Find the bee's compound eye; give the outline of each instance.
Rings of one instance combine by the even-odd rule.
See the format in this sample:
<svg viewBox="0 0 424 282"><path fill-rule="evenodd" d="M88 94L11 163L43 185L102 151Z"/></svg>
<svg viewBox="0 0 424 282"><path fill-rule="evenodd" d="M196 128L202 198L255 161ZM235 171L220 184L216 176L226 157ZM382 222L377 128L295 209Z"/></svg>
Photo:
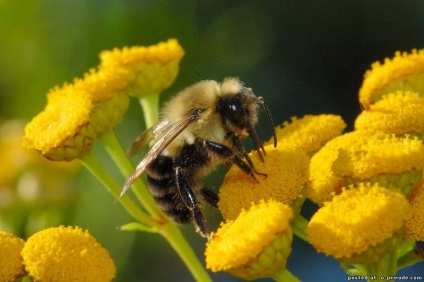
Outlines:
<svg viewBox="0 0 424 282"><path fill-rule="evenodd" d="M217 106L217 110L224 122L224 123L228 124L228 122L240 128L245 128L247 125L248 115L248 111L247 113L246 108L243 104L242 96L238 94L231 97L224 98L219 101Z"/></svg>
<svg viewBox="0 0 424 282"><path fill-rule="evenodd" d="M238 116L242 116L244 113L243 107L241 103L238 99L231 99L228 104L228 106L229 110L233 113L228 113L231 115Z"/></svg>

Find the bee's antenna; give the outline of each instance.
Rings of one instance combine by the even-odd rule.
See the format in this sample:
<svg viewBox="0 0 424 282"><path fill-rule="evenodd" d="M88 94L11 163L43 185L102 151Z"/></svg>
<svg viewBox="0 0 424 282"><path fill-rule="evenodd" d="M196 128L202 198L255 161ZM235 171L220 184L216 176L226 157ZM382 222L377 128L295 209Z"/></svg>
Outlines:
<svg viewBox="0 0 424 282"><path fill-rule="evenodd" d="M272 130L274 141L274 147L278 146L277 145L277 139L276 135L275 126L272 118L271 113L269 108L262 97L258 97L257 99L258 103L262 105L266 113L268 120L270 126Z"/></svg>
<svg viewBox="0 0 424 282"><path fill-rule="evenodd" d="M198 77L202 77L201 73L197 70L195 66L192 66L192 69L195 74L197 74Z"/></svg>

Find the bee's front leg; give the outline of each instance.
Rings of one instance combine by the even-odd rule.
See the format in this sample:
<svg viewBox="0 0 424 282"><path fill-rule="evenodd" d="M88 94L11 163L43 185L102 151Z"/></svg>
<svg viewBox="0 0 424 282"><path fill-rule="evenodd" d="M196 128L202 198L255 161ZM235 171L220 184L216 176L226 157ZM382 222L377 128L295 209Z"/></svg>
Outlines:
<svg viewBox="0 0 424 282"><path fill-rule="evenodd" d="M252 177L256 182L257 180L255 174L259 174L265 177L268 175L261 173L257 172L254 168L250 166L233 152L230 148L222 144L208 140L204 140L202 145L206 148L205 149L213 153L217 156L221 158L225 161L230 161L234 163L235 164L246 173Z"/></svg>
<svg viewBox="0 0 424 282"><path fill-rule="evenodd" d="M254 168L253 162L252 161L241 141L240 138L235 135L236 134L232 132L228 132L227 134L227 138L231 138L231 140L234 146L247 161L249 165L253 168Z"/></svg>

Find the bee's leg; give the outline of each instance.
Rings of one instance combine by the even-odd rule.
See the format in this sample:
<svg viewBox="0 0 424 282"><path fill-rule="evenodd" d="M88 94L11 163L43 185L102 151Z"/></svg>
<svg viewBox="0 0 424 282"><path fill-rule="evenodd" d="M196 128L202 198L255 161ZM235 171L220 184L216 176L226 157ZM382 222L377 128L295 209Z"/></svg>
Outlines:
<svg viewBox="0 0 424 282"><path fill-rule="evenodd" d="M215 142L207 140L204 140L203 143L204 147L218 156L226 160L232 161L235 164L254 179L254 180L258 181L257 180L255 176L255 173L266 176L266 175L257 172L250 166L239 157L228 147L222 144Z"/></svg>
<svg viewBox="0 0 424 282"><path fill-rule="evenodd" d="M206 220L202 212L199 207L197 200L194 194L192 189L180 170L180 167L176 167L175 171L176 175L176 180L178 191L184 203L187 207L192 213L192 221L195 226L197 232L204 237L208 238L210 233L207 224Z"/></svg>
<svg viewBox="0 0 424 282"><path fill-rule="evenodd" d="M232 139L231 140L235 147L243 156L247 161L252 168L254 168L253 162L252 161L241 141L233 132L230 132L226 134L228 135L227 136Z"/></svg>
<svg viewBox="0 0 424 282"><path fill-rule="evenodd" d="M215 208L219 207L218 206L219 199L218 195L214 192L210 190L205 187L203 187L200 191L203 197L208 204Z"/></svg>
<svg viewBox="0 0 424 282"><path fill-rule="evenodd" d="M241 142L240 138L237 137L234 133L230 132L231 133L227 133L227 135L232 141L235 147L243 156L245 158L252 169L254 173L263 176L265 179L267 176L268 175L257 171L254 167L253 163L248 153L245 148ZM260 156L263 162L263 160L262 156L260 152L260 151L258 151Z"/></svg>

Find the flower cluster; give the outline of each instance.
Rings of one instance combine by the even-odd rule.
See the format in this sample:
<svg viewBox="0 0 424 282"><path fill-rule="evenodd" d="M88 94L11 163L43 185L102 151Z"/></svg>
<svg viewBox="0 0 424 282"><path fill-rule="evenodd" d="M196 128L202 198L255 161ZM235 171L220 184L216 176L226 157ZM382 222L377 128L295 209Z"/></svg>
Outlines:
<svg viewBox="0 0 424 282"><path fill-rule="evenodd" d="M145 93L155 93L157 97L159 93L171 85L177 75L179 62L184 54L182 49L176 40L172 39L170 41L147 47L137 47L118 49L111 51L105 51L100 54L101 64L96 68L91 70L81 79L77 79L71 84L65 84L61 87L55 87L47 94L47 104L44 110L31 121L25 128L25 134L22 143L25 148L38 150L46 157L52 160L61 160L68 161L82 156L90 151L95 142L99 137L113 129L122 119L129 105L129 94L141 96Z"/></svg>
<svg viewBox="0 0 424 282"><path fill-rule="evenodd" d="M346 125L339 116L332 115L306 116L302 118L292 118L291 123L285 122L281 128L277 128L278 146L273 148L270 141L265 143L268 154L262 164L253 152L252 159L259 171L269 176L256 182L236 167L232 167L226 176L220 190L220 200L218 207L226 220L207 244L206 253L207 267L214 271L227 271L243 278L271 277L286 281L296 281L296 277L289 275L285 263L281 263L279 269L256 267L255 275L251 276L250 264L252 259L243 250L257 247L266 253L267 238L262 227L257 227L255 221L272 226L277 219L282 226L286 226L288 220L293 233L313 245L317 251L333 257L339 261L348 274L363 275L395 275L398 269L424 260L421 252L417 252L415 241L424 241L424 190L423 186L424 156L424 50L414 50L410 53L396 53L394 59L387 59L382 63L373 63L371 70L366 72L363 84L359 92L359 100L364 110L356 119L354 131L342 134ZM319 207L308 222L299 212L306 197ZM273 218L273 208L266 206L264 200L290 207L284 219ZM281 245L283 254L290 254L291 246ZM240 238L258 238L261 235L264 240L246 241ZM264 209L263 213L257 213L258 206ZM268 235L276 233L270 226Z"/></svg>
<svg viewBox="0 0 424 282"><path fill-rule="evenodd" d="M206 267L214 271L225 271L244 279L271 277L279 281L299 281L286 267L291 250L293 234L313 245L317 251L335 257L349 274L364 275L394 275L398 269L424 260L422 252L416 250L416 241L424 241L424 146L422 142L424 133L424 50L414 50L410 53L396 53L394 58L373 65L366 73L359 94L359 101L363 110L354 123L355 131L343 134L346 124L340 116L328 114L295 117L276 129L278 144L275 148L270 141L264 143L268 155L262 163L256 152L249 153L259 177L257 182L236 166L229 170L220 190L218 206L225 220L216 232L212 233L206 247ZM24 147L37 150L48 159L68 161L78 159L117 197L122 187L105 170L91 150L98 139L126 178L134 169L114 133L114 128L122 119L129 105L129 95L138 98L142 106L147 128L152 126L158 119L159 94L175 81L184 51L174 38L148 47L137 46L101 52L99 65L72 83L53 88L47 95L47 104L43 111L27 124L22 142ZM40 231L25 242L9 234L0 232L0 262L5 268L0 269L0 279L13 282L28 273L34 281L110 281L115 275L115 268L108 254L87 232L80 229L59 227ZM177 228L157 207L142 181L135 181L133 190L142 207L137 206L129 196L123 195L119 200L137 222L125 225L123 229L157 232L164 236L186 263L196 280L209 281L208 276ZM314 202L319 208L309 221L302 216L301 207L306 200Z"/></svg>
<svg viewBox="0 0 424 282"><path fill-rule="evenodd" d="M88 232L76 227L76 228L60 226L46 229L39 232L31 236L26 242L10 233L4 231L0 231L0 275L0 281L18 281L24 276L29 275L33 281L92 281L105 282L110 281L114 278L116 270L113 260L110 257L108 251L101 246Z"/></svg>
<svg viewBox="0 0 424 282"><path fill-rule="evenodd" d="M124 72L118 71L114 72L100 69L96 71L92 71L85 75L84 79L77 80L72 84L66 84L62 87L53 88L48 94L47 98L48 102L43 112L34 118L25 128L25 134L22 143L25 148L38 150L45 156L52 160L72 160L83 155L92 148L98 136L114 127L120 121L128 106L128 97L124 91L127 79Z"/></svg>

